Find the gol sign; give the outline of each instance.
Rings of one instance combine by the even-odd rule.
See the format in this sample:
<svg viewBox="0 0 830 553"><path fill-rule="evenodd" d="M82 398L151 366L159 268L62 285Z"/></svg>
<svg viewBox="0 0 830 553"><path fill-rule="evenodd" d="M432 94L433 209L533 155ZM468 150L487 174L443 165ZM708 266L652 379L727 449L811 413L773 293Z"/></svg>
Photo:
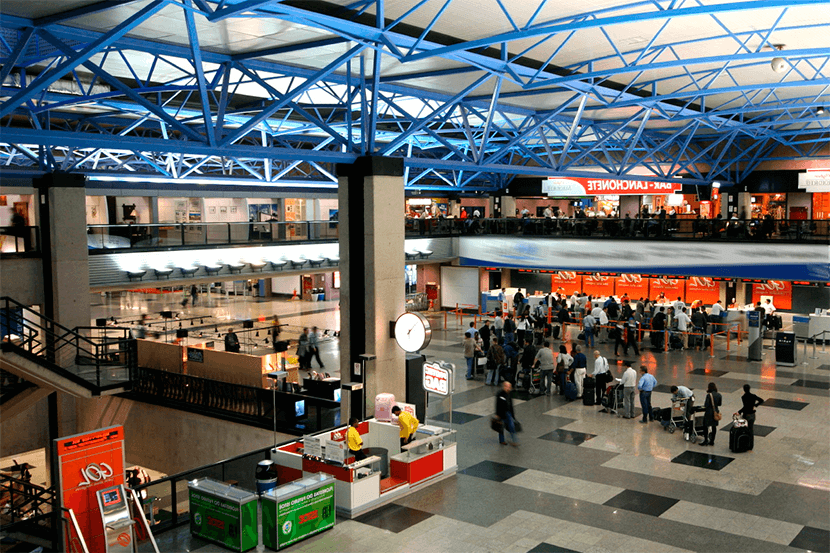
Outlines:
<svg viewBox="0 0 830 553"><path fill-rule="evenodd" d="M423 368L423 387L425 391L446 396L450 394L450 384L452 380L452 365L441 362L436 363L424 363Z"/></svg>

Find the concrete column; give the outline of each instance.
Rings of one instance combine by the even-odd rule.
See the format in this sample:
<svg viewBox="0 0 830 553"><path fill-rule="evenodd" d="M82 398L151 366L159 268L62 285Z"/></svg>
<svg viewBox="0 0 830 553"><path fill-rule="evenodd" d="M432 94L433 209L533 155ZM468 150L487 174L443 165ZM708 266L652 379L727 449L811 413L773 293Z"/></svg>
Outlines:
<svg viewBox="0 0 830 553"><path fill-rule="evenodd" d="M151 224L159 224L159 199L157 195L153 195L155 196L150 196Z"/></svg>
<svg viewBox="0 0 830 553"><path fill-rule="evenodd" d="M516 217L516 202L514 197L505 195L501 199L501 213L502 217Z"/></svg>
<svg viewBox="0 0 830 553"><path fill-rule="evenodd" d="M85 178L81 175L55 173L47 175L34 181L35 186L39 191L39 204L41 231L43 243L44 299L45 297L44 314L66 327L90 326L89 283L89 272L85 206Z"/></svg>
<svg viewBox="0 0 830 553"><path fill-rule="evenodd" d="M344 380L360 381L352 369L361 354L370 353L376 355L376 360L368 363L365 378L367 414L374 412L374 397L380 392L392 393L400 401L406 400L405 353L390 335L390 323L405 311L404 244L404 228L400 208L404 203L403 161L398 158L364 157L349 165L338 165L339 189L341 295L341 323L340 352L341 372Z"/></svg>
<svg viewBox="0 0 830 553"><path fill-rule="evenodd" d="M751 202L752 194L747 192L742 192L737 194L737 212L739 219L743 214L743 218L750 219L752 216L751 206Z"/></svg>

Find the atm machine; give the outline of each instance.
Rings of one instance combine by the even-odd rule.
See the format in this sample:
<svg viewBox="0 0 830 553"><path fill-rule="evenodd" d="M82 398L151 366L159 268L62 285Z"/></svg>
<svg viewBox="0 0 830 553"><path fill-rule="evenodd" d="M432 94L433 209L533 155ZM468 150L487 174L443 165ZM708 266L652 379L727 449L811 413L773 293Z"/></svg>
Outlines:
<svg viewBox="0 0 830 553"><path fill-rule="evenodd" d="M114 487L105 488L98 491L97 496L106 539L106 553L135 553L135 537L133 527L134 521L132 520L125 490L122 484Z"/></svg>

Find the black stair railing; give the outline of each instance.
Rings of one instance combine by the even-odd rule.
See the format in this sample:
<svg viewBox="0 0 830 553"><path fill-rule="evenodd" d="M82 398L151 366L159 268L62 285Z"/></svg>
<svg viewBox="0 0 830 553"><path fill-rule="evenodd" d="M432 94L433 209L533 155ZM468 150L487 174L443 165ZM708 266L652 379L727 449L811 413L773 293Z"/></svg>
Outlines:
<svg viewBox="0 0 830 553"><path fill-rule="evenodd" d="M136 344L130 333L130 329L117 327L78 327L70 329L9 297L1 297L0 302L0 339L4 351L12 351L91 391L95 396L106 390L124 387L132 380L133 372L137 364L137 351Z"/></svg>

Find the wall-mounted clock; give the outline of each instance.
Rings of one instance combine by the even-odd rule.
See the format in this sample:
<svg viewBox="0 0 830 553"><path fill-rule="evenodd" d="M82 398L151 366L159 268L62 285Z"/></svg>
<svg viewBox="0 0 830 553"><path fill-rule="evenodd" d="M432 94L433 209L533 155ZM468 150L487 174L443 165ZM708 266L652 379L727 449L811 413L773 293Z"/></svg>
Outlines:
<svg viewBox="0 0 830 553"><path fill-rule="evenodd" d="M408 352L416 352L425 348L429 345L432 332L430 324L426 317L418 313L404 313L398 317L395 322L394 331L396 341L401 348Z"/></svg>

